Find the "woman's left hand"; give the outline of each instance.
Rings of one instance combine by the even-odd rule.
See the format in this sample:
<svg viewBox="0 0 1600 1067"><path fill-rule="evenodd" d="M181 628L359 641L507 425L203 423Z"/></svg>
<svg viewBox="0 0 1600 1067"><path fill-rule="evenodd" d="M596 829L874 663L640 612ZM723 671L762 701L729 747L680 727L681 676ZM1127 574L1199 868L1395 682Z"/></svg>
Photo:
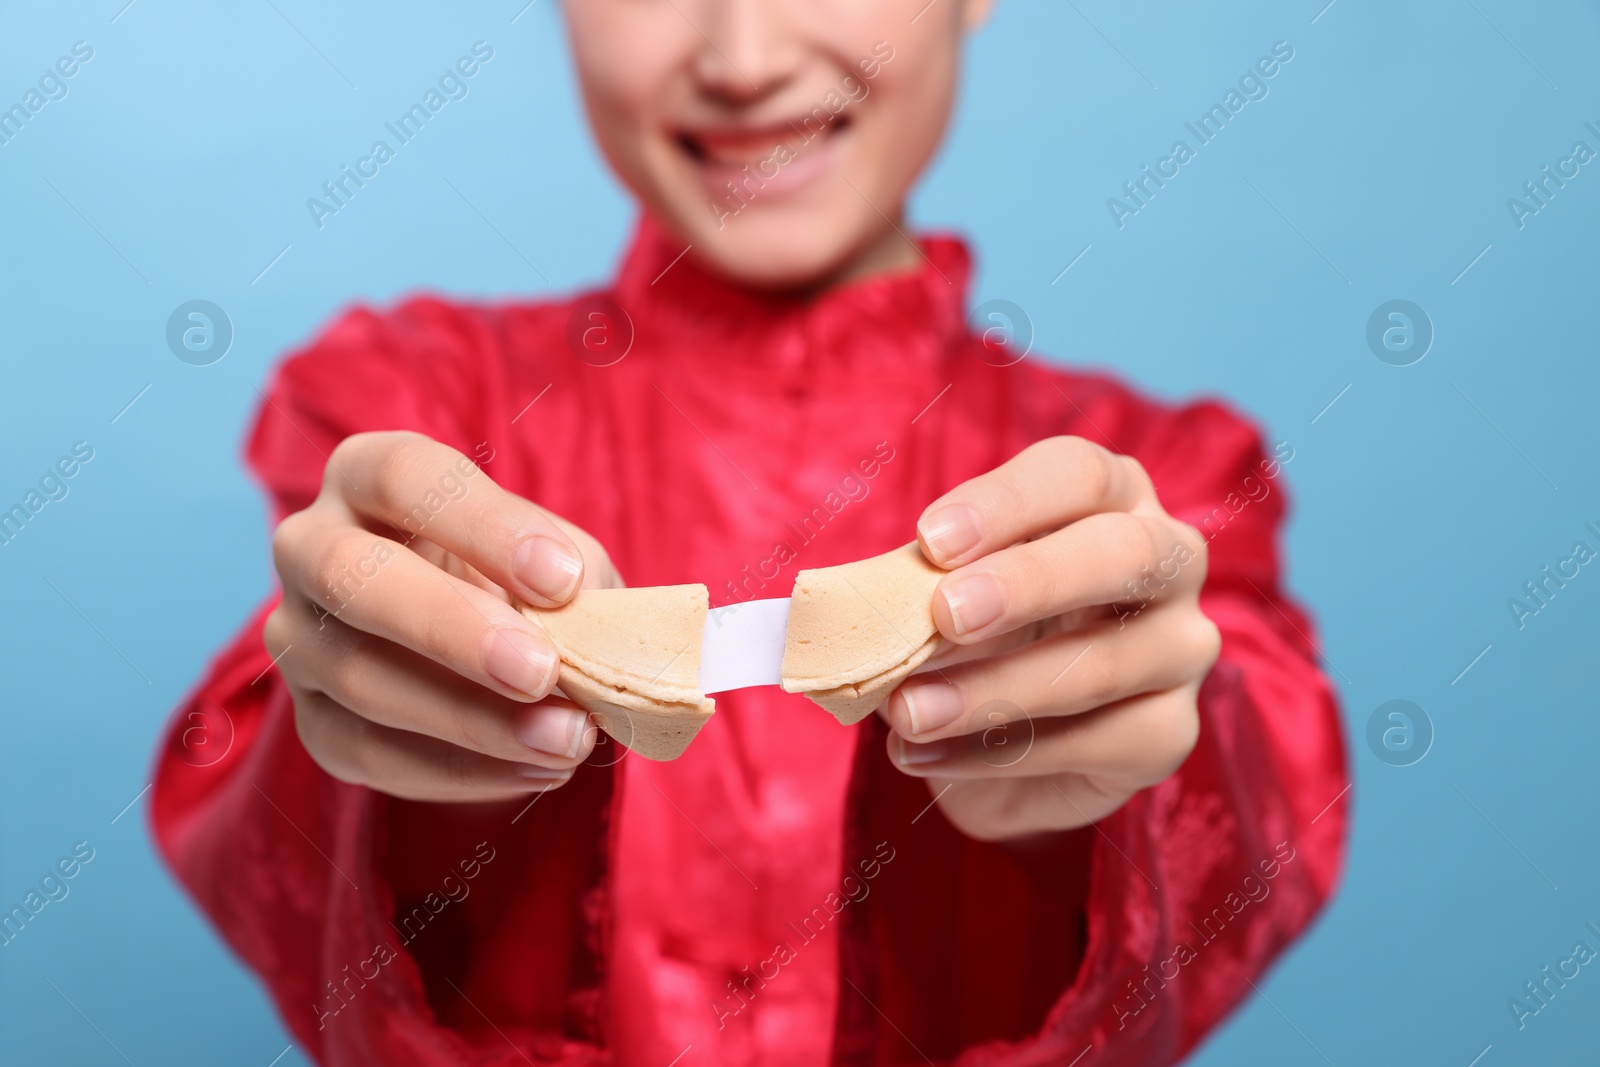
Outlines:
<svg viewBox="0 0 1600 1067"><path fill-rule="evenodd" d="M1166 514L1143 467L1081 438L1057 437L1036 443L1000 467L955 488L928 507L918 524L920 545L927 558L948 571L934 598L934 617L947 645L923 672L900 686L882 711L892 728L888 753L904 773L925 779L949 821L975 839L1003 840L1080 827L1115 811L1137 791L1166 779L1183 763L1199 737L1198 689L1221 651L1219 630L1198 608L1207 565L1207 541L1198 531Z"/></svg>

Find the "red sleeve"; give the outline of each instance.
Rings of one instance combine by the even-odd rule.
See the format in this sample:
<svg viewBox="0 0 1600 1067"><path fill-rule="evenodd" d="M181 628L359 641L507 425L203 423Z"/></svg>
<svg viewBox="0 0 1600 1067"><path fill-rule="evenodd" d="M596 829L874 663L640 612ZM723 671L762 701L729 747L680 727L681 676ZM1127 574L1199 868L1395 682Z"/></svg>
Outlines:
<svg viewBox="0 0 1600 1067"><path fill-rule="evenodd" d="M1306 927L1330 894L1338 877L1345 833L1347 781L1337 707L1329 683L1318 668L1311 622L1282 592L1276 540L1285 511L1283 484L1292 449L1265 453L1252 427L1215 403L1164 411L1116 389L1077 388L1071 432L1124 445L1149 471L1167 510L1208 536L1210 567L1200 606L1222 631L1223 652L1200 693L1201 735L1181 770L1095 825L1018 849L968 840L930 808L923 783L898 774L880 757L883 729L875 718L862 725L876 734L856 772L857 852L884 838L906 843L895 874L853 918L857 946L844 955L845 975L864 995L841 998L844 1063L899 1063L908 1037L924 1057L965 1066L1074 1062L1091 1047L1094 1063L1150 1067L1177 1062L1248 993L1277 955Z"/></svg>
<svg viewBox="0 0 1600 1067"><path fill-rule="evenodd" d="M247 460L275 505L275 521L310 504L318 493L331 449L346 437L359 432L396 429L416 430L468 452L475 383L484 379L480 326L471 315L432 300L414 300L385 315L361 307L340 317L309 347L285 361L265 395L247 445Z"/></svg>
<svg viewBox="0 0 1600 1067"><path fill-rule="evenodd" d="M1169 513L1199 529L1209 545L1209 569L1200 607L1222 630L1222 654L1201 692L1202 733L1196 750L1174 778L1143 794L1103 827L1129 858L1101 855L1096 860L1122 866L1121 903L1121 949L1100 961L1111 1017L1100 1016L1108 1040L1146 1039L1181 1056L1241 1001L1278 953L1306 927L1334 889L1341 867L1346 827L1347 775L1337 703L1330 682L1320 669L1313 622L1284 594L1277 538L1286 513L1285 472L1295 458L1292 443L1280 442L1265 450L1254 428L1219 405L1205 402L1178 412L1138 451ZM1136 861L1156 884L1126 876Z"/></svg>
<svg viewBox="0 0 1600 1067"><path fill-rule="evenodd" d="M476 1039L433 1019L428 984L452 976L471 989L464 971L429 971L442 949L460 959L470 951L475 913L517 869L502 841L475 846L479 834L422 805L408 805L332 779L309 758L296 734L291 700L262 643L261 627L278 598L273 595L254 613L175 712L156 760L151 818L158 845L170 866L236 953L264 980L298 1045L321 1063L429 1064L466 1061ZM412 301L383 316L359 309L339 319L317 342L282 365L268 389L248 441L247 459L272 501L275 520L312 502L335 444L353 433L378 429L414 429L471 453L475 406L493 372L483 320L434 301ZM571 838L549 844L544 856L565 848L580 859L546 875L554 907L581 899L594 821L571 818ZM586 978L570 971L572 944L551 948L561 961L527 960L530 983L542 972L561 995ZM548 835L552 819L531 817L516 828L524 843ZM543 807L598 806L598 785ZM552 1059L583 1057L584 1049L558 1037L548 1046ZM470 905L445 898L451 887L476 876ZM426 922L438 932L408 949L408 935ZM408 857L428 866L423 874L405 874ZM407 848L389 850L384 841L403 834Z"/></svg>
<svg viewBox="0 0 1600 1067"><path fill-rule="evenodd" d="M1280 952L1305 929L1332 892L1339 873L1344 843L1346 772L1338 711L1332 688L1318 666L1312 622L1283 592L1278 537L1286 511L1285 468L1294 450L1284 443L1268 454L1252 426L1217 403L1202 403L1156 418L1129 449L1149 471L1166 511L1199 529L1208 542L1210 570L1199 603L1222 633L1222 653L1200 693L1201 734L1195 750L1176 774L1099 824L1088 903L1089 946L1075 982L1053 1007L1045 1033L1070 1059L1089 1044L1113 1054L1105 1062L1147 1065L1173 1062L1185 1055L1246 996Z"/></svg>

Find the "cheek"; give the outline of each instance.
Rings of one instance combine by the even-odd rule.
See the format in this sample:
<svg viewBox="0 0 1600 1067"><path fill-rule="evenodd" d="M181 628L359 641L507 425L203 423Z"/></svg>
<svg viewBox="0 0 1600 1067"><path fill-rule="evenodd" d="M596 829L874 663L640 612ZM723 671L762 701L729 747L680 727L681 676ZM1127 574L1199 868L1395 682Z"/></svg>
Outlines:
<svg viewBox="0 0 1600 1067"><path fill-rule="evenodd" d="M588 117L601 148L630 184L640 176L639 169L646 154L646 138L660 131L664 103L675 90L674 83L683 67L681 23L669 5L649 13L633 5L604 1L574 5L565 7L570 43ZM663 12L679 24L676 28L660 19Z"/></svg>
<svg viewBox="0 0 1600 1067"><path fill-rule="evenodd" d="M609 58L602 56L585 65L581 72L584 99L591 125L601 145L609 154L627 149L627 142L636 139L644 124L646 93L639 72L620 67Z"/></svg>
<svg viewBox="0 0 1600 1067"><path fill-rule="evenodd" d="M871 83L871 94L860 111L863 120L856 150L874 165L866 172L878 176L882 184L903 193L939 145L953 104L957 70L955 50L942 47L898 50L896 56Z"/></svg>

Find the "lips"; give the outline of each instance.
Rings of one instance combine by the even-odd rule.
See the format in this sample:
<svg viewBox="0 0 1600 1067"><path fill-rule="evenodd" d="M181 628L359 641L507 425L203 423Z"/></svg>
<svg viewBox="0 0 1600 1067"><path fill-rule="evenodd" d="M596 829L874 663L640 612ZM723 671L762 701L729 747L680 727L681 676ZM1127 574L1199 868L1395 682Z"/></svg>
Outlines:
<svg viewBox="0 0 1600 1067"><path fill-rule="evenodd" d="M706 194L714 201L741 204L786 195L810 184L829 169L837 153L841 134L852 124L846 115L838 115L818 130L818 123L807 113L792 120L775 124L709 127L681 130L675 139L693 166Z"/></svg>
<svg viewBox="0 0 1600 1067"><path fill-rule="evenodd" d="M677 138L679 145L697 162L739 168L772 158L781 144L798 153L815 144L816 121L808 128L802 123L812 116L808 113L788 121L759 126L705 127L680 131ZM840 115L823 127L821 136L827 140L850 124L848 116Z"/></svg>

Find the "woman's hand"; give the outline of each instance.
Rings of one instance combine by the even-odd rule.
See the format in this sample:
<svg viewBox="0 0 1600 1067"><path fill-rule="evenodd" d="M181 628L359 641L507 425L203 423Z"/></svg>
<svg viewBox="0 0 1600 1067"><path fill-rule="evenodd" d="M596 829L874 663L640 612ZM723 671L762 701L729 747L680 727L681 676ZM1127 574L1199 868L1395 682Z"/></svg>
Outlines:
<svg viewBox="0 0 1600 1067"><path fill-rule="evenodd" d="M883 712L892 728L888 753L905 773L925 778L950 822L975 839L1002 840L1083 826L1115 810L1137 791L1169 777L1190 753L1198 737L1197 691L1220 652L1220 633L1197 605L1207 566L1206 542L1197 530L1166 515L1141 465L1079 438L1059 437L1037 443L995 470L960 485L929 506L919 522L919 541L927 558L950 571L935 594L934 615L947 644L930 671L910 679L893 694Z"/></svg>
<svg viewBox="0 0 1600 1067"><path fill-rule="evenodd" d="M417 433L381 432L352 435L333 451L317 501L282 521L272 541L284 597L265 623L265 643L293 697L299 735L314 760L334 777L410 800L489 802L563 785L593 747L595 731L573 703L548 696L558 678L557 652L545 635L513 606L513 599L546 607L566 602L581 586L621 585L605 552L592 537L496 485L464 455Z"/></svg>

